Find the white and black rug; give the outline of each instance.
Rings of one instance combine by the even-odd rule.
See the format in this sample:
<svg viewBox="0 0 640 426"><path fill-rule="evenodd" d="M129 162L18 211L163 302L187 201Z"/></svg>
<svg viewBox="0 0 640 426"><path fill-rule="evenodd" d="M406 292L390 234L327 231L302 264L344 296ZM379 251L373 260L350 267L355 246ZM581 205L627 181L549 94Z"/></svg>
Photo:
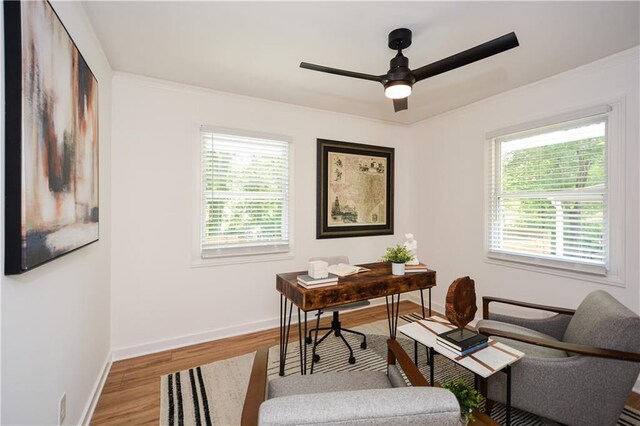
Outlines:
<svg viewBox="0 0 640 426"><path fill-rule="evenodd" d="M254 356L252 353L175 373L162 377L161 386L161 406L160 425L213 425L228 426L239 425L242 408ZM388 322L383 320L355 328L367 334L368 349L364 350L360 349L361 338L348 333L344 334L354 350L355 364L348 364L349 351L339 338L329 337L317 348L321 360L314 365L314 372L341 371L386 370L386 342L388 338ZM443 357L435 357L435 381L443 382L460 377L472 387L473 375L465 369ZM533 415L514 408L511 417L513 426L533 426L554 424ZM285 375L300 374L300 358L297 344L289 346L286 365ZM626 406L617 424L623 426L640 426L640 412ZM278 346L270 348L268 372L270 378L278 376ZM492 417L504 425L505 418L505 406L497 403L492 410ZM429 374L429 368L426 364L426 351L422 348L419 352L419 366L426 378ZM413 341L399 337L398 340L409 354L413 356ZM417 314L401 317L399 325L420 319ZM307 367L311 366L311 351L307 350Z"/></svg>

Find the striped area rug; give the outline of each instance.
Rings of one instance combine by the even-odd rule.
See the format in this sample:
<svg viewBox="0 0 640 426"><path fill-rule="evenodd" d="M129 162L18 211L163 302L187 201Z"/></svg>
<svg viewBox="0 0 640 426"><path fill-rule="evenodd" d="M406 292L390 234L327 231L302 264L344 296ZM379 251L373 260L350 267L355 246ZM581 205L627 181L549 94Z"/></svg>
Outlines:
<svg viewBox="0 0 640 426"><path fill-rule="evenodd" d="M248 354L164 376L161 381L161 425L213 425L230 426L239 424L245 393L253 361L254 354ZM320 361L314 365L314 372L375 370L386 371L386 342L388 334L387 321L383 320L357 327L357 330L366 333L368 346L366 350L360 349L360 338L345 332L346 338L354 349L355 364L348 364L349 352L340 339L329 336L319 348ZM473 374L442 356L435 357L436 363L435 368L436 380L442 382L455 378L461 378L473 387ZM546 426L556 424L532 414L513 408L511 417L513 426ZM289 346L285 375L300 374L300 357L297 344ZM626 406L617 424L624 426L640 426L640 412ZM278 375L278 346L270 348L268 371L270 379ZM505 418L505 406L497 403L492 410L492 417L503 425ZM426 378L430 374L425 362L425 350L419 350L419 366ZM403 338L397 338L407 352L413 356L413 342ZM400 325L422 318L416 314L401 317ZM307 355L308 369L311 364L311 350Z"/></svg>

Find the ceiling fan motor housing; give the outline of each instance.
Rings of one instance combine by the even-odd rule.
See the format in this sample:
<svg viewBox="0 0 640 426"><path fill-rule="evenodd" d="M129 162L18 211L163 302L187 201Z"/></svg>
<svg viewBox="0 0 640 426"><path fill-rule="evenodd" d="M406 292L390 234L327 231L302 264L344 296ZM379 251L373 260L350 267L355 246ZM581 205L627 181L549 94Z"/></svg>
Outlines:
<svg viewBox="0 0 640 426"><path fill-rule="evenodd" d="M409 60L402 53L402 49L409 47L412 41L412 34L411 30L404 28L400 28L389 32L389 48L393 49L398 51L397 55L390 60L390 68L382 82L385 88L397 84L406 84L412 86L415 82L415 78L412 74L409 68Z"/></svg>
<svg viewBox="0 0 640 426"><path fill-rule="evenodd" d="M388 82L394 82L401 81L409 83L411 85L415 82L415 78L411 72L409 68L409 60L399 52L395 57L391 59L390 64L390 68L386 76L385 80Z"/></svg>

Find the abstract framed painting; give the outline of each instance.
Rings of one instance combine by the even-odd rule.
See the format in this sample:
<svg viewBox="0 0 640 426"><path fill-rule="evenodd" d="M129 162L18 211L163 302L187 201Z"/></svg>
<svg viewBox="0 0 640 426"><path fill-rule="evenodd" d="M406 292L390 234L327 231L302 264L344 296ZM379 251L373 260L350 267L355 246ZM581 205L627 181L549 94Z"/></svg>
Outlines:
<svg viewBox="0 0 640 426"><path fill-rule="evenodd" d="M317 139L317 239L383 235L394 234L394 148L360 144L322 139Z"/></svg>
<svg viewBox="0 0 640 426"><path fill-rule="evenodd" d="M20 274L98 240L99 236L98 82L64 26L50 4L45 1L4 1L5 77L5 275Z"/></svg>

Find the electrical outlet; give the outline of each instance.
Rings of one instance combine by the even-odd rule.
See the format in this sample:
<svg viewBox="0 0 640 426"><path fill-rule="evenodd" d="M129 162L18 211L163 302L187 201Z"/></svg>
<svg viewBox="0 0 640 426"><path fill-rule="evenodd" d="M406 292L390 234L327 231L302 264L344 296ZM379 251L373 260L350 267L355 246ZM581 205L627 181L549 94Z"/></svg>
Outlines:
<svg viewBox="0 0 640 426"><path fill-rule="evenodd" d="M59 401L59 414L58 425L62 425L64 420L66 416L66 393L67 392L63 393Z"/></svg>

